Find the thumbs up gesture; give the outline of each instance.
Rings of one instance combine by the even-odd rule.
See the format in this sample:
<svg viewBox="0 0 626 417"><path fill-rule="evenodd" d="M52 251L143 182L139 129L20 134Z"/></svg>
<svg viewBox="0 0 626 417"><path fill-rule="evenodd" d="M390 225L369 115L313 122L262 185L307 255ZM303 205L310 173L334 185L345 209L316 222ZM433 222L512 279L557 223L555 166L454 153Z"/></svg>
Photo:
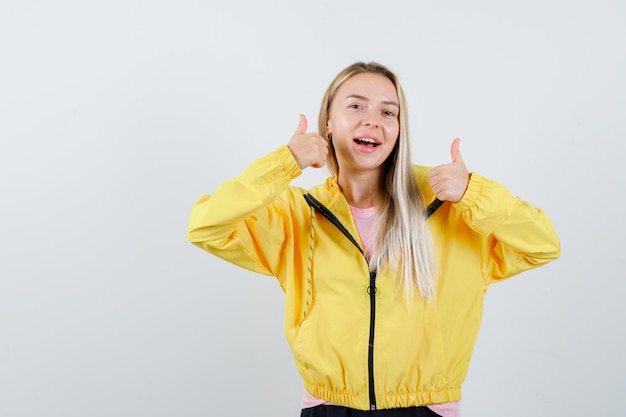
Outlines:
<svg viewBox="0 0 626 417"><path fill-rule="evenodd" d="M328 152L328 141L317 133L312 132L306 133L307 127L307 118L302 114L300 114L299 124L294 134L287 145L302 170L310 166L316 168L323 167L326 163L326 159Z"/></svg>
<svg viewBox="0 0 626 417"><path fill-rule="evenodd" d="M429 173L429 184L439 200L457 202L462 198L467 188L469 182L470 174L465 165L460 153L459 147L460 139L456 137L451 144L451 156L452 162L447 164L437 166L432 168Z"/></svg>

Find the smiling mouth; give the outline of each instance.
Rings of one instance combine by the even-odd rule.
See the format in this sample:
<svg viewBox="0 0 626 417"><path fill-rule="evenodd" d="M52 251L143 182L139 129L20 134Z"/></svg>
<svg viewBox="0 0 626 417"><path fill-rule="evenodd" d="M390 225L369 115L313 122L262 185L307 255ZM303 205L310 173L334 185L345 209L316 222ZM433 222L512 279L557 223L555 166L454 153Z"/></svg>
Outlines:
<svg viewBox="0 0 626 417"><path fill-rule="evenodd" d="M377 141L371 138L356 138L354 139L355 143L366 146L376 147L380 145Z"/></svg>

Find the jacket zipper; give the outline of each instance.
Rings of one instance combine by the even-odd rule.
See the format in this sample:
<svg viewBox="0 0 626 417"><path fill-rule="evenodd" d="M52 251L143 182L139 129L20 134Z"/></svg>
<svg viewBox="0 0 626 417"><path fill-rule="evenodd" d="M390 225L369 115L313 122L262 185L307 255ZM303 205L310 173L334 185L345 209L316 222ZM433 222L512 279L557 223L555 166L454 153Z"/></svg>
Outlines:
<svg viewBox="0 0 626 417"><path fill-rule="evenodd" d="M321 214L335 226L354 244L361 254L365 257L365 253L356 240L334 214L320 202L308 193L303 195L304 197L310 207Z"/></svg>
<svg viewBox="0 0 626 417"><path fill-rule="evenodd" d="M370 284L367 290L370 298L370 327L368 351L368 363L369 385L370 410L376 410L376 401L374 385L374 340L375 318L375 312L376 302L375 298L377 290L375 285L376 275L376 271L370 271Z"/></svg>
<svg viewBox="0 0 626 417"><path fill-rule="evenodd" d="M377 290L376 285L376 271L370 271L369 276L370 281L367 290L370 300L370 323L368 347L368 382L369 390L370 410L377 410L376 401L374 379L374 337L376 305L376 294ZM368 264L364 251L358 243L345 227L333 213L320 202L308 193L303 196L311 208L318 212L328 220L336 227L350 240L363 256ZM440 200L436 199L427 208L425 214L427 219L444 203Z"/></svg>

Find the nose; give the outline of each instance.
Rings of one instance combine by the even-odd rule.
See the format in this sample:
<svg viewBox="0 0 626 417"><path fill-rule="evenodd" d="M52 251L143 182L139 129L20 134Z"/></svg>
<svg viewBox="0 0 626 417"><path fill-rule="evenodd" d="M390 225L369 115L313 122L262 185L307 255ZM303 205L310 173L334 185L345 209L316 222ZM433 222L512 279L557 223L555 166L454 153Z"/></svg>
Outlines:
<svg viewBox="0 0 626 417"><path fill-rule="evenodd" d="M377 112L373 110L368 110L364 115L363 119L363 123L365 126L372 127L379 127L381 123L380 122L380 116Z"/></svg>

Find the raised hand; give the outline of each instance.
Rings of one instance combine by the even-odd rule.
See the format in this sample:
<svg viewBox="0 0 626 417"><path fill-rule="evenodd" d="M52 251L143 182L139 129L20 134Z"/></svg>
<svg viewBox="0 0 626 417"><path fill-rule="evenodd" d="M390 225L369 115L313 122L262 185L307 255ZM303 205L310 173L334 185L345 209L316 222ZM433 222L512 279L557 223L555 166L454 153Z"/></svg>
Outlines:
<svg viewBox="0 0 626 417"><path fill-rule="evenodd" d="M437 166L432 168L429 173L429 184L439 200L457 202L462 198L467 188L470 178L470 174L465 165L460 153L459 147L460 139L456 137L451 144L451 154L452 162L447 164Z"/></svg>
<svg viewBox="0 0 626 417"><path fill-rule="evenodd" d="M325 165L328 152L328 141L317 133L312 132L306 133L307 127L307 118L302 114L300 114L299 123L297 129L287 145L302 170L308 167L318 168Z"/></svg>

